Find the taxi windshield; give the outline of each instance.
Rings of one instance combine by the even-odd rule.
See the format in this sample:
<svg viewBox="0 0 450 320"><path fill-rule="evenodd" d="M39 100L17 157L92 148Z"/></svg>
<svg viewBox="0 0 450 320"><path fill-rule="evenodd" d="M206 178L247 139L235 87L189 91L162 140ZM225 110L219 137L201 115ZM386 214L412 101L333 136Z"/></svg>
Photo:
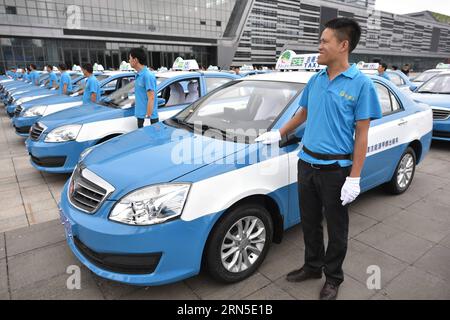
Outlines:
<svg viewBox="0 0 450 320"><path fill-rule="evenodd" d="M253 139L257 137L260 132L268 130L274 122L280 115L293 98L304 88L306 84L270 81L249 80L234 82L226 85L220 89L209 94L203 99L187 108L175 117L169 120L184 126L189 127L194 130L199 125L202 129L207 130L211 129L220 132L224 138L234 140L243 136Z"/></svg>
<svg viewBox="0 0 450 320"><path fill-rule="evenodd" d="M450 74L444 74L446 75L441 75L434 77L426 82L421 86L419 88L416 92L423 93L448 94L450 94Z"/></svg>
<svg viewBox="0 0 450 320"><path fill-rule="evenodd" d="M101 104L112 107L117 108L127 106L133 104L135 99L134 94L134 79L132 79L131 82L114 92L102 100ZM157 85L166 80L168 78L156 77Z"/></svg>
<svg viewBox="0 0 450 320"><path fill-rule="evenodd" d="M424 72L417 76L413 81L418 82L423 82L427 81L437 74L441 73L441 71L427 71L429 72Z"/></svg>

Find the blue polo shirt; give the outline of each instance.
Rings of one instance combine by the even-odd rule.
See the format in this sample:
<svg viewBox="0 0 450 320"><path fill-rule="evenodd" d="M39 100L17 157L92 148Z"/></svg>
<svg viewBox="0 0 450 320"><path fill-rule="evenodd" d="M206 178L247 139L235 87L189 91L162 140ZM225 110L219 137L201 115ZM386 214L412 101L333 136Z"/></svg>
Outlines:
<svg viewBox="0 0 450 320"><path fill-rule="evenodd" d="M29 74L27 73L25 73L23 77L24 81L29 81L30 79L29 78Z"/></svg>
<svg viewBox="0 0 450 320"><path fill-rule="evenodd" d="M100 85L97 79L94 75L91 75L87 80L83 95L83 103L87 103L92 102L90 97L91 97L92 92L96 94L96 101L97 103L100 99L101 92L100 89Z"/></svg>
<svg viewBox="0 0 450 320"><path fill-rule="evenodd" d="M39 85L39 77L40 77L39 73L35 70L34 70L32 71L31 72L29 78L33 85Z"/></svg>
<svg viewBox="0 0 450 320"><path fill-rule="evenodd" d="M158 118L157 96L156 93L157 87L156 82L156 78L153 73L149 71L148 67L144 67L137 75L135 81L135 116L138 118L145 118L147 111L148 98L147 93L148 91L152 91L155 93L154 98L153 111L150 119L154 119Z"/></svg>
<svg viewBox="0 0 450 320"><path fill-rule="evenodd" d="M64 84L67 84L67 91L72 91L72 86L71 79L68 73L67 72L63 72L61 75L60 83L59 88L59 94L63 94L63 90Z"/></svg>
<svg viewBox="0 0 450 320"><path fill-rule="evenodd" d="M326 68L322 70L311 78L303 91L299 105L307 109L307 121L302 143L311 151L324 154L353 154L354 145L355 121L369 119L377 119L382 117L381 107L373 82L353 64L330 82ZM304 161L314 164L333 164L336 160L320 160L308 155L302 149L298 155ZM352 165L352 160L338 160L340 166L344 167Z"/></svg>
<svg viewBox="0 0 450 320"><path fill-rule="evenodd" d="M381 73L383 74L378 73L378 77L379 76L385 79L390 81L391 80L387 73L385 72Z"/></svg>
<svg viewBox="0 0 450 320"><path fill-rule="evenodd" d="M54 72L50 72L49 75L49 79L48 88L52 88L54 84L57 84L58 82L58 80L56 74Z"/></svg>

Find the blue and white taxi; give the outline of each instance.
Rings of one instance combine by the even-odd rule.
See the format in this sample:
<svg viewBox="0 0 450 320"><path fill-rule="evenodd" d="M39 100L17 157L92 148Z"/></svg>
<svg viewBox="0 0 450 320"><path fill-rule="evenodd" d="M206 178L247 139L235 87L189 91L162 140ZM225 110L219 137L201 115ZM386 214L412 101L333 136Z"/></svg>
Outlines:
<svg viewBox="0 0 450 320"><path fill-rule="evenodd" d="M59 95L59 90L52 88L51 89L45 88L45 84L42 84L38 87L32 85L28 88L19 89L19 91L16 91L10 94L10 99L7 106L7 112L8 116L13 117L17 106L26 102L33 101L37 99L50 97ZM74 91L79 90L85 78L83 74L78 72L69 72L72 84L72 88Z"/></svg>
<svg viewBox="0 0 450 320"><path fill-rule="evenodd" d="M76 93L70 96L64 95L58 95L42 98L19 104L17 106L14 113L13 122L17 134L24 137L28 136L31 126L43 116L49 115L59 111L75 107L79 107L83 105L82 97ZM119 89L127 85L135 79L135 72L111 71L107 71L102 73L93 73L99 82L102 98L107 96ZM82 85L80 83L80 88L84 88L85 82L84 80Z"/></svg>
<svg viewBox="0 0 450 320"><path fill-rule="evenodd" d="M160 285L184 279L198 274L203 264L215 279L226 282L240 281L254 273L262 263L272 242L281 240L284 230L300 222L297 187L297 155L301 147L299 143L304 127L299 129L296 135L282 140L279 145L265 145L253 142L256 137L267 130L278 129L298 112L301 93L313 72L281 72L245 77L229 83L203 97L170 119L132 132L99 145L84 154L62 192L60 206L61 218L66 229L68 245L79 260L97 275L116 281L138 285ZM416 165L424 159L430 147L432 126L432 112L428 106L415 103L390 82L376 76L370 76L374 82L383 108L383 118L372 122L369 133L369 145L361 183L363 192L385 183L393 193L404 193L412 182Z"/></svg>
<svg viewBox="0 0 450 320"><path fill-rule="evenodd" d="M71 108L43 117L32 126L29 137L26 141L26 145L31 158L32 165L39 170L57 173L72 172L82 151L87 148L103 142L117 136L137 129L136 119L134 115L134 83L120 89L98 104L85 105L81 108ZM237 79L234 75L215 72L172 71L156 74L157 84L159 112L159 119L164 120L172 116L188 105L207 93L225 83Z"/></svg>
<svg viewBox="0 0 450 320"><path fill-rule="evenodd" d="M450 141L450 70L439 74L433 77L420 86L411 97L415 101L427 104L431 106L433 113L433 139L438 140Z"/></svg>
<svg viewBox="0 0 450 320"><path fill-rule="evenodd" d="M417 85L412 82L403 72L396 70L386 70L386 72L390 79L398 88L404 92L404 93L409 94L417 88Z"/></svg>
<svg viewBox="0 0 450 320"><path fill-rule="evenodd" d="M443 72L448 71L450 70L450 64L440 63L438 64L437 64L435 69L430 69L425 71L421 73L417 76L415 78L411 79L411 82L417 87L421 86L422 84L430 79L435 76Z"/></svg>

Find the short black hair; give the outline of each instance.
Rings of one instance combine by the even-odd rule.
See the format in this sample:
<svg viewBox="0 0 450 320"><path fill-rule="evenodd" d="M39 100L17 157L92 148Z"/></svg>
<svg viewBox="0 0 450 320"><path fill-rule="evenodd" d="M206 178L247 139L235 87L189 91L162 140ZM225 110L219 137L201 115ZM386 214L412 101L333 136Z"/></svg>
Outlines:
<svg viewBox="0 0 450 320"><path fill-rule="evenodd" d="M88 72L89 73L93 73L93 67L91 63L84 63L83 65L82 63L82 68Z"/></svg>
<svg viewBox="0 0 450 320"><path fill-rule="evenodd" d="M349 53L351 53L356 47L359 42L361 34L361 28L355 20L347 18L336 18L329 21L325 24L325 28L328 28L334 30L337 37L340 41L349 40Z"/></svg>
<svg viewBox="0 0 450 320"><path fill-rule="evenodd" d="M30 68L34 69L38 69L37 68L35 64L30 64Z"/></svg>
<svg viewBox="0 0 450 320"><path fill-rule="evenodd" d="M379 66L383 67L384 70L386 70L388 66L387 65L387 64L383 62L379 64L381 65Z"/></svg>
<svg viewBox="0 0 450 320"><path fill-rule="evenodd" d="M67 70L67 65L65 63L61 63L58 65L59 69L60 69L64 71L65 70Z"/></svg>
<svg viewBox="0 0 450 320"><path fill-rule="evenodd" d="M49 68L53 70L53 66L49 64L48 65L47 63L46 68Z"/></svg>
<svg viewBox="0 0 450 320"><path fill-rule="evenodd" d="M129 55L133 58L139 59L138 60L140 64L145 65L147 61L147 56L145 50L142 48L132 48L129 53Z"/></svg>

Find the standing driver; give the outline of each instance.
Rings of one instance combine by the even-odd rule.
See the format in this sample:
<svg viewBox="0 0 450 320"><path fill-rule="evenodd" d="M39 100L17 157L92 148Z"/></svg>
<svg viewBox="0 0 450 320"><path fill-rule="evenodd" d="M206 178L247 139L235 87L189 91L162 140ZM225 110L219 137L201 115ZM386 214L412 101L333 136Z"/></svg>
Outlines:
<svg viewBox="0 0 450 320"><path fill-rule="evenodd" d="M360 193L360 177L367 150L370 121L381 117L381 109L375 88L371 80L357 69L356 64L348 65L349 54L356 48L362 31L356 21L346 18L338 18L327 22L320 38L318 63L327 67L312 77L304 89L300 102L301 107L294 117L279 130L264 133L255 140L267 144L277 143L282 137L292 132L303 123L307 121L303 140L303 149L299 152L298 171L298 183L299 201L305 245L305 261L302 267L289 273L286 279L291 282L299 282L309 279L319 279L325 273L326 281L320 293L320 299L325 300L336 299L339 286L344 281L343 262L346 255L349 223L348 206ZM325 251L322 222L325 215L329 240Z"/></svg>
<svg viewBox="0 0 450 320"><path fill-rule="evenodd" d="M135 114L137 121L138 128L142 128L145 120L145 118L150 118L151 124L153 124L159 121L158 116L158 112L156 92L156 79L153 73L149 71L146 65L146 52L141 48L133 48L129 54L129 62L132 68L136 69L138 73L135 80Z"/></svg>

